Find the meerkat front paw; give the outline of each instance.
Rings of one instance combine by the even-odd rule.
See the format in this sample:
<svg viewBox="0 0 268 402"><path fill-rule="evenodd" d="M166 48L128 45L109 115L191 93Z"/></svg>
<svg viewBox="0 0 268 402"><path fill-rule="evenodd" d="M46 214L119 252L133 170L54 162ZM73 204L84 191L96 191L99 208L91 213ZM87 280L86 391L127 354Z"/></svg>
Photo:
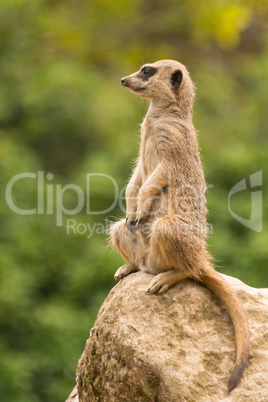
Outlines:
<svg viewBox="0 0 268 402"><path fill-rule="evenodd" d="M138 270L138 268L131 264L126 264L122 266L115 272L114 278L115 280L119 280L123 278L131 273L139 271Z"/></svg>
<svg viewBox="0 0 268 402"><path fill-rule="evenodd" d="M133 208L132 210L128 209L126 215L126 223L129 230L134 227L135 227L137 222L136 213L136 209L134 210Z"/></svg>
<svg viewBox="0 0 268 402"><path fill-rule="evenodd" d="M140 216L140 217L136 219L136 224L135 222L136 229L138 229L144 224L148 221L148 216Z"/></svg>
<svg viewBox="0 0 268 402"><path fill-rule="evenodd" d="M132 219L126 218L126 223L129 230L134 227L136 226L137 222L137 220L136 219Z"/></svg>
<svg viewBox="0 0 268 402"><path fill-rule="evenodd" d="M149 209L145 208L140 208L142 209L138 209L136 216L136 227L137 229L149 220L150 216L150 214Z"/></svg>

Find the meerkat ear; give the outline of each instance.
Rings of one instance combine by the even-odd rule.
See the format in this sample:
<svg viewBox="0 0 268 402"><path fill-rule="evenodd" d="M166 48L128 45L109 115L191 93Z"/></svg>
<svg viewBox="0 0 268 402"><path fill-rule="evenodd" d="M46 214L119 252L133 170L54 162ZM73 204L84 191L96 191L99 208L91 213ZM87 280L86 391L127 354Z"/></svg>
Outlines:
<svg viewBox="0 0 268 402"><path fill-rule="evenodd" d="M183 74L181 70L176 70L176 71L172 73L171 77L171 81L172 87L176 90L178 89L181 83L183 78Z"/></svg>

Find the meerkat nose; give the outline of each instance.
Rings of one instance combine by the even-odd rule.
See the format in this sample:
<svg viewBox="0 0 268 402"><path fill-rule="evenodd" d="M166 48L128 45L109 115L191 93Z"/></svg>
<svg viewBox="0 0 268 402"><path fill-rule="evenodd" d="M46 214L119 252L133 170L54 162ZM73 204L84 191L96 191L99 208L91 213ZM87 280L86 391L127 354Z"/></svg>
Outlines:
<svg viewBox="0 0 268 402"><path fill-rule="evenodd" d="M125 78L124 78L121 79L121 83L124 87L126 80Z"/></svg>

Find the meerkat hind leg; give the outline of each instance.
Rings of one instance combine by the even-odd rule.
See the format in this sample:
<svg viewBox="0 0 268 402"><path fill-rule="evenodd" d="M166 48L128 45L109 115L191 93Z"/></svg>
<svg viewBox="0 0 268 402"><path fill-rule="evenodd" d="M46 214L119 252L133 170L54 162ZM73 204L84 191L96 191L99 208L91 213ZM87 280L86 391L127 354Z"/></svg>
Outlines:
<svg viewBox="0 0 268 402"><path fill-rule="evenodd" d="M122 266L115 272L114 279L117 280L121 279L130 274L131 273L137 272L139 270L135 265L131 264L126 264Z"/></svg>
<svg viewBox="0 0 268 402"><path fill-rule="evenodd" d="M153 278L147 291L147 293L151 293L152 294L156 293L161 294L165 292L173 285L179 281L180 281L186 278L187 276L186 274L180 271L173 269L168 271L160 273Z"/></svg>

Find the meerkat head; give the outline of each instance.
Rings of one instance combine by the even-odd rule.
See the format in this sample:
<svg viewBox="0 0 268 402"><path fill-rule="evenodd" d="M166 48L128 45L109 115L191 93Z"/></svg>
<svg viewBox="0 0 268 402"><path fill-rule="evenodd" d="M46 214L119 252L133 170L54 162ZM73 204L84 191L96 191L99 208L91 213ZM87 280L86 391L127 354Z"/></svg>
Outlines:
<svg viewBox="0 0 268 402"><path fill-rule="evenodd" d="M186 68L183 64L173 60L161 60L151 64L146 64L141 67L139 71L132 74L121 79L122 85L130 89L134 93L139 95L152 101L157 100L164 102L162 103L173 101L177 102L181 109L184 109L186 113L191 110L194 97L194 85Z"/></svg>

